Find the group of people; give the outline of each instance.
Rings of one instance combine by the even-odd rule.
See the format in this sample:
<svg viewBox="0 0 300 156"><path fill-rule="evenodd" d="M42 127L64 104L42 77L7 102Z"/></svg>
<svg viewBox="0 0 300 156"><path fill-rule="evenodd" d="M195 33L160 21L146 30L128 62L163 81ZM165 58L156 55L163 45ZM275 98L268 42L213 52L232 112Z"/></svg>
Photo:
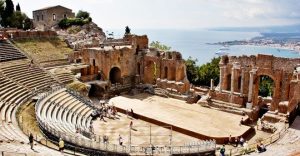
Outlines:
<svg viewBox="0 0 300 156"><path fill-rule="evenodd" d="M115 119L117 114L117 110L116 107L112 106L107 106L105 105L101 107L100 110L100 120L101 120L105 121L104 117Z"/></svg>
<svg viewBox="0 0 300 156"><path fill-rule="evenodd" d="M228 144L232 144L236 146L234 147L238 147L239 144L241 147L243 147L245 143L245 139L241 136L242 137L236 137L233 139L231 135L229 137Z"/></svg>

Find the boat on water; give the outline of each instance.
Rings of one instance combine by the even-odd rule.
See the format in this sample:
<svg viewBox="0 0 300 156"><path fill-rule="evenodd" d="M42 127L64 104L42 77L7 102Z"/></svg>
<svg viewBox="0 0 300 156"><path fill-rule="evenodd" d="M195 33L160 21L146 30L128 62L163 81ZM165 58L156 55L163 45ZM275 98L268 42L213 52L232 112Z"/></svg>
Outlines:
<svg viewBox="0 0 300 156"><path fill-rule="evenodd" d="M230 50L228 46L224 46L221 48L216 52L215 53L215 54L220 56L227 55L229 54L228 50Z"/></svg>

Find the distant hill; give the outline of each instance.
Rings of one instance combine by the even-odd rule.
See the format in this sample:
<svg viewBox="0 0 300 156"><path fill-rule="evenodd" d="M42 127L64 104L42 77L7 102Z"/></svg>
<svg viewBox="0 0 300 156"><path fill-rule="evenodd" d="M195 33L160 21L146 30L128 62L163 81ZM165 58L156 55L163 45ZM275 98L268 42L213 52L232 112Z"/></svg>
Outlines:
<svg viewBox="0 0 300 156"><path fill-rule="evenodd" d="M296 24L296 25L276 26L260 27L222 27L209 29L209 30L218 31L233 31L252 32L269 33L300 33L300 24Z"/></svg>

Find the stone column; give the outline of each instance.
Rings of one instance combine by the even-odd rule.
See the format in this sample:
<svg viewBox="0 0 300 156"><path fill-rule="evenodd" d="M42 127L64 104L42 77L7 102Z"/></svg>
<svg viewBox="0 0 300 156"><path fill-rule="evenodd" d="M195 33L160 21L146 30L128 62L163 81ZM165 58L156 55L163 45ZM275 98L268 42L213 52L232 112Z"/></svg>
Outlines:
<svg viewBox="0 0 300 156"><path fill-rule="evenodd" d="M235 75L235 69L234 66L231 70L231 89L230 87L231 91L231 95L232 94L234 93L234 89Z"/></svg>
<svg viewBox="0 0 300 156"><path fill-rule="evenodd" d="M243 96L244 84L244 75L245 73L244 68L241 68L241 76L240 89L240 96Z"/></svg>
<svg viewBox="0 0 300 156"><path fill-rule="evenodd" d="M253 87L254 75L256 74L256 70L251 70L250 73L249 87L248 98L248 103L251 103L252 101Z"/></svg>
<svg viewBox="0 0 300 156"><path fill-rule="evenodd" d="M220 67L220 71L219 84L219 92L222 92L222 89L223 77L224 68L226 67L222 66Z"/></svg>
<svg viewBox="0 0 300 156"><path fill-rule="evenodd" d="M214 81L215 80L211 79L211 85L210 90L214 90Z"/></svg>

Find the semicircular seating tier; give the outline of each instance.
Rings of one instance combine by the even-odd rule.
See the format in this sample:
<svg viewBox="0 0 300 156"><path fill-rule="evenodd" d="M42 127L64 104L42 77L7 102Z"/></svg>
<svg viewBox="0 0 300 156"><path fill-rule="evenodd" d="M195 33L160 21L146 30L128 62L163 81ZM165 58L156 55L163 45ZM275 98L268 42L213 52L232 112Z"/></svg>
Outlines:
<svg viewBox="0 0 300 156"><path fill-rule="evenodd" d="M10 41L4 40L0 40L0 62L10 61L12 60L23 59L27 57L22 53L10 43L8 42Z"/></svg>
<svg viewBox="0 0 300 156"><path fill-rule="evenodd" d="M65 88L56 91L52 93L38 102L36 106L36 112L38 117L41 122L62 133L67 134L71 136L79 136L76 133L76 128L78 128L82 131L88 132L89 130L92 118L91 116L93 109L88 105L87 105L68 92Z"/></svg>

